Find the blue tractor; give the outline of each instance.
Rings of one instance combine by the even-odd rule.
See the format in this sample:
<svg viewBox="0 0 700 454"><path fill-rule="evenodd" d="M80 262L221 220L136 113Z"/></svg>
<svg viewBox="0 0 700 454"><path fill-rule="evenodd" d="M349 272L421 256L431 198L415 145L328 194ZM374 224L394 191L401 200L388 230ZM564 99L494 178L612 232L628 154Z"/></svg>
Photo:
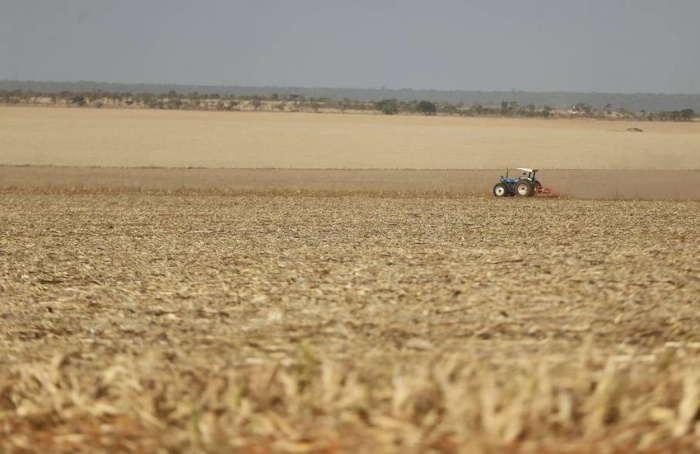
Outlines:
<svg viewBox="0 0 700 454"><path fill-rule="evenodd" d="M530 197L536 194L543 193L543 186L536 177L537 169L523 168L516 168L522 172L518 177L513 178L509 177L509 169L506 169L506 177L501 176L500 182L493 187L493 194L497 197L507 197L511 196Z"/></svg>

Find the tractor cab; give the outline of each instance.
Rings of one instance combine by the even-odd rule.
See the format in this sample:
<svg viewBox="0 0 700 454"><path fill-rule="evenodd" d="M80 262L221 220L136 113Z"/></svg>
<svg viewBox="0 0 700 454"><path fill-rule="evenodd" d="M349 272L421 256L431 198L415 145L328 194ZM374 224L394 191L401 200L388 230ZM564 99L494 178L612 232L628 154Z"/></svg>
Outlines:
<svg viewBox="0 0 700 454"><path fill-rule="evenodd" d="M538 171L537 169L523 168L517 168L517 170L522 171L522 175L518 178L521 179L528 179L533 183L533 185L536 180L536 174Z"/></svg>

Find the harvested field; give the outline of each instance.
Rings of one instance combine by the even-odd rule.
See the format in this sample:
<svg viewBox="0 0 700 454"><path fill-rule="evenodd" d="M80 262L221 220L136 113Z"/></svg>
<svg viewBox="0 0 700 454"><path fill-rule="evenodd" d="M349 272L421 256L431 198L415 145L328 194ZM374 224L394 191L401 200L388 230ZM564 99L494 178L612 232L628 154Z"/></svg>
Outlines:
<svg viewBox="0 0 700 454"><path fill-rule="evenodd" d="M537 199L497 200L493 198L346 194L275 195L274 191L246 195L166 194L119 192L5 190L0 195L0 452L202 452L285 453L380 452L687 453L700 451L699 275L700 213L698 202Z"/></svg>

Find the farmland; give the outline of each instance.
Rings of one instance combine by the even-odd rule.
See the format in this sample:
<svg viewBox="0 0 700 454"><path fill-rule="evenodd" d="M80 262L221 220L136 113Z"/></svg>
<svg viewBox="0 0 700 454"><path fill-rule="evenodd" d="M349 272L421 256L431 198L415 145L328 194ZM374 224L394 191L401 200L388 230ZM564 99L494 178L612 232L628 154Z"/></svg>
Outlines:
<svg viewBox="0 0 700 454"><path fill-rule="evenodd" d="M499 169L509 166L528 166L545 169L700 170L700 122L674 123L652 123L581 120L542 120L408 116L204 112L106 109L0 107L0 164L109 167L167 167L313 169ZM629 132L628 128L640 128L643 132Z"/></svg>
<svg viewBox="0 0 700 454"><path fill-rule="evenodd" d="M456 119L192 113L3 108L0 112L0 369L0 452L230 452L257 453L416 452L453 453L698 452L700 385L699 276L700 208L696 191L698 124L644 126L644 133L627 133L625 124L588 122L466 121L475 131L465 136ZM523 165L519 142L566 198L496 199L487 195L495 177L515 158ZM420 147L435 139L445 147L425 153ZM227 136L231 121L252 122ZM662 187L647 193L637 178ZM376 147L356 153L361 142ZM597 188L580 188L593 177ZM463 152L461 137L473 139ZM350 135L354 124L366 133Z"/></svg>

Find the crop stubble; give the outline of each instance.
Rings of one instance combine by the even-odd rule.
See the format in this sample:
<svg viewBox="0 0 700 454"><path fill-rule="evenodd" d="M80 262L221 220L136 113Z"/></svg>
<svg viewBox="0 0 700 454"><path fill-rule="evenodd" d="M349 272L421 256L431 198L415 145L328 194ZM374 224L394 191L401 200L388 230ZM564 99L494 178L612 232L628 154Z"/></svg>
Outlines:
<svg viewBox="0 0 700 454"><path fill-rule="evenodd" d="M0 339L0 449L108 450L139 451L163 448L181 451L300 452L565 452L614 448L624 452L693 452L699 448L697 414L700 403L698 315L700 220L698 202L545 200L383 196L204 195L42 193L8 190L0 195L0 261L2 265Z"/></svg>

